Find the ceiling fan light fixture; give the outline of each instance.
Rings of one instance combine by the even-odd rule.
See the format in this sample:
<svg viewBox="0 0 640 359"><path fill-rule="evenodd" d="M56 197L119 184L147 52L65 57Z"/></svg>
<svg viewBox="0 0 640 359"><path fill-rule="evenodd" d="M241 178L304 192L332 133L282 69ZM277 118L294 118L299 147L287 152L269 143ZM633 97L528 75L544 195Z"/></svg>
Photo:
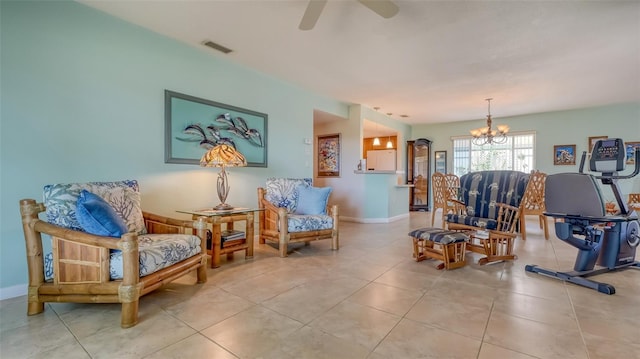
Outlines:
<svg viewBox="0 0 640 359"><path fill-rule="evenodd" d="M309 0L306 10L299 25L299 29L305 31L313 29L317 22L328 0ZM399 10L398 6L390 0L357 0L362 4L383 18L390 18L396 15Z"/></svg>
<svg viewBox="0 0 640 359"><path fill-rule="evenodd" d="M389 0L358 0L360 3L384 18L390 18L396 15L399 10L398 6Z"/></svg>
<svg viewBox="0 0 640 359"><path fill-rule="evenodd" d="M319 18L328 0L310 0L308 4L302 19L299 25L299 29L305 31L313 29Z"/></svg>

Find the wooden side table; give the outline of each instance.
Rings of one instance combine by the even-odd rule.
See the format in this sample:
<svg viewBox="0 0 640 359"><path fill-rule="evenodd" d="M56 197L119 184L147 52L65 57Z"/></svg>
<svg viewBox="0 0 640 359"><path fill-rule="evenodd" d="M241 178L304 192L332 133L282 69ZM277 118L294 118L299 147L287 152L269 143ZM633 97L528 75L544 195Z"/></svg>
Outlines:
<svg viewBox="0 0 640 359"><path fill-rule="evenodd" d="M231 258L236 251L245 250L245 258L253 258L254 222L254 212L258 211L261 209L243 208L235 208L231 210L218 211L209 209L197 210L180 210L176 212L191 214L194 220L204 216L206 221L212 225L211 262L211 267L216 268L220 266L220 256L227 253L227 258ZM233 240L221 245L222 223L226 224L227 229L232 229L233 223L239 221L245 221L245 240Z"/></svg>

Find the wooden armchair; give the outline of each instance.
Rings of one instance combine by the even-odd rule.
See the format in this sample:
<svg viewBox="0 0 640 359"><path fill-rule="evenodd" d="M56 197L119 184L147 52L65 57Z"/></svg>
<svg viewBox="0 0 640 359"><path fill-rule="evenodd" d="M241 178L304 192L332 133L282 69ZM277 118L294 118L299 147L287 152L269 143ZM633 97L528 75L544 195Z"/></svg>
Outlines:
<svg viewBox="0 0 640 359"><path fill-rule="evenodd" d="M206 224L203 219L185 221L142 212L139 199L138 183L133 181L49 185L45 187L44 203L37 203L32 198L19 201L26 244L29 278L27 315L34 315L44 311L44 302L121 303L121 327L126 328L136 325L138 321L138 305L140 297L192 271L196 271L198 283L206 283ZM124 222L126 232L117 238L87 233L77 219L77 200L82 190L90 191L103 199ZM52 251L44 256L43 234L52 239ZM40 212L46 212L49 221L39 219ZM105 224L104 217L99 213L95 216L101 224Z"/></svg>
<svg viewBox="0 0 640 359"><path fill-rule="evenodd" d="M467 232L472 239L467 245L468 250L487 255L480 260L478 264L485 264L489 262L514 259L518 257L514 254L515 230L519 215L519 206L528 181L528 175L518 171L480 171L466 174L460 177L460 197L462 201L452 201L456 203L456 212L446 216L447 229Z"/></svg>
<svg viewBox="0 0 640 359"><path fill-rule="evenodd" d="M266 188L257 188L259 211L259 241L262 245L267 241L278 243L280 257L287 257L288 243L304 242L306 246L311 241L325 239L331 239L331 250L339 250L338 213L338 205L328 206L328 199L331 188L318 189L311 186L311 179L269 178L267 182Z"/></svg>
<svg viewBox="0 0 640 359"><path fill-rule="evenodd" d="M522 239L526 241L526 226L525 215L534 215L538 216L540 228L544 230L545 239L549 240L549 233L547 219L544 213L546 211L545 202L545 182L548 174L538 171L533 171L530 175L528 183L520 204L519 223Z"/></svg>

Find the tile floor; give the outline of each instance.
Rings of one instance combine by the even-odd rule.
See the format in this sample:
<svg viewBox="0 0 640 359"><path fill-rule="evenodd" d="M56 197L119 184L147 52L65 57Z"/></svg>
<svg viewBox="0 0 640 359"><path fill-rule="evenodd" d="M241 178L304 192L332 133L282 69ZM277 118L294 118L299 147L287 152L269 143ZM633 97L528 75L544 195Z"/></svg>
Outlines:
<svg viewBox="0 0 640 359"><path fill-rule="evenodd" d="M526 242L518 239L516 249L519 259L513 262L480 266L476 264L480 256L470 253L467 267L448 271L435 270L436 261L414 262L408 231L427 224L431 214L415 211L409 218L387 224L341 223L341 250L331 252L327 239L307 246L292 246L293 251L288 258L279 258L273 246L256 244L255 258L246 261L240 252L231 260L223 259L222 268L209 270L209 281L203 285L191 285L189 277L142 298L140 305L140 324L130 329L119 328L119 306L108 304L48 304L43 314L26 317L25 296L0 302L0 357L7 358L344 358L640 358L638 327L640 320L640 271L632 269L600 275L599 280L615 285L617 293L611 296L523 271L526 264L538 264L549 268L571 269L576 251L555 238L545 241L534 216L527 223L530 235Z"/></svg>

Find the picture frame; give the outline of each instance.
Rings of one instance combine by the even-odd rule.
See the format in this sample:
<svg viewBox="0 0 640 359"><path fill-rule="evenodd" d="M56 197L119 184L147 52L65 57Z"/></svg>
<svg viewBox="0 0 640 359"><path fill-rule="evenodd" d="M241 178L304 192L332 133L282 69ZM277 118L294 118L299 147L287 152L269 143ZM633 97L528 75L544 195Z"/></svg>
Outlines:
<svg viewBox="0 0 640 359"><path fill-rule="evenodd" d="M554 165L576 165L576 144L570 145L554 145L554 157L553 161Z"/></svg>
<svg viewBox="0 0 640 359"><path fill-rule="evenodd" d="M593 149L593 147L598 140L601 140L608 139L608 136L594 136L588 138L588 154L590 155Z"/></svg>
<svg viewBox="0 0 640 359"><path fill-rule="evenodd" d="M248 167L267 167L267 141L268 115L263 113L171 91L165 89L165 163L188 164L199 165L201 158L207 150L219 144L229 144L246 157Z"/></svg>
<svg viewBox="0 0 640 359"><path fill-rule="evenodd" d="M626 164L635 165L635 152L634 154L635 148L636 148L640 147L640 141L636 142L625 142L626 163Z"/></svg>
<svg viewBox="0 0 640 359"><path fill-rule="evenodd" d="M341 157L341 135L339 134L317 135L317 151L318 155L317 162L317 177L340 177Z"/></svg>
<svg viewBox="0 0 640 359"><path fill-rule="evenodd" d="M447 168L447 151L435 151L435 172L440 172L444 174L446 174Z"/></svg>

